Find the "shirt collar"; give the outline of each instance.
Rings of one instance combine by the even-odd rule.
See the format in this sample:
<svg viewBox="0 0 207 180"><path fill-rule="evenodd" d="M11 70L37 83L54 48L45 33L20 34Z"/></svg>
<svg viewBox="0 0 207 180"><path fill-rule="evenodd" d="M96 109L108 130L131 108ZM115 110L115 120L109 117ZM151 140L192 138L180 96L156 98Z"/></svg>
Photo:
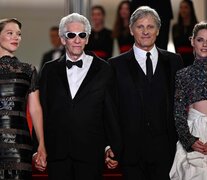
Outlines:
<svg viewBox="0 0 207 180"><path fill-rule="evenodd" d="M153 47L150 51L146 51L139 48L135 46L135 45L134 43L133 48L135 56L136 59L143 58L141 59L146 58L146 53L149 52L150 52L152 57L154 57L158 55L158 53L157 49L155 45Z"/></svg>
<svg viewBox="0 0 207 180"><path fill-rule="evenodd" d="M81 56L75 61L77 61L82 59L83 60L86 56L85 52L83 52ZM66 60L74 61L75 60L70 59L67 53L66 54Z"/></svg>

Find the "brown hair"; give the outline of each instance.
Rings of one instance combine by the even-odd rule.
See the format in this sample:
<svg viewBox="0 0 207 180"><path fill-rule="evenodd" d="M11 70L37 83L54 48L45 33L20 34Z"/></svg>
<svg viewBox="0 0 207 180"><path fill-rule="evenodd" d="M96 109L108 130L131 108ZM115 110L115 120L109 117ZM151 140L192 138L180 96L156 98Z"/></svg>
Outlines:
<svg viewBox="0 0 207 180"><path fill-rule="evenodd" d="M200 30L205 29L207 30L207 22L201 21L203 22L198 23L195 25L192 33L192 37L191 38L195 39L195 38Z"/></svg>
<svg viewBox="0 0 207 180"><path fill-rule="evenodd" d="M190 20L190 26L194 27L193 26L197 23L198 23L198 22L195 12L194 5L192 0L183 0L180 2L180 6L182 3L185 3L189 6L191 14L190 15L191 19ZM179 11L178 18L178 24L181 26L183 26L183 20L180 14L180 13Z"/></svg>
<svg viewBox="0 0 207 180"><path fill-rule="evenodd" d="M21 30L22 24L15 18L8 18L4 19L0 19L0 32L4 29L5 25L12 22L12 23L16 23L19 27Z"/></svg>
<svg viewBox="0 0 207 180"><path fill-rule="evenodd" d="M117 9L116 16L116 18L112 34L113 37L115 38L120 37L118 36L122 33L120 31L123 29L125 29L124 24L121 17L120 16L120 10L124 4L127 4L129 7L129 11L131 11L130 6L131 8L130 4L130 1L126 0L122 1L121 1ZM130 32L128 27L126 30L126 33L129 33Z"/></svg>

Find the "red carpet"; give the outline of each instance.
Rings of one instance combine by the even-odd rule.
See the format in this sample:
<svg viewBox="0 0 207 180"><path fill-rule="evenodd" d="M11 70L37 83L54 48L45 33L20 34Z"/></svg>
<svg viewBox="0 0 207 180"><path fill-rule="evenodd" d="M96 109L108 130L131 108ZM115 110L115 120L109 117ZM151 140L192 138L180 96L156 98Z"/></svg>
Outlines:
<svg viewBox="0 0 207 180"><path fill-rule="evenodd" d="M122 177L121 173L120 173L119 169L109 170L110 169L105 169L104 174L103 173L104 180L123 180ZM48 180L47 173L48 172L40 172L34 169L33 170L33 180Z"/></svg>
<svg viewBox="0 0 207 180"><path fill-rule="evenodd" d="M110 169L105 168L103 176L104 178L104 180L122 180L122 176L119 170L119 169L110 170ZM33 166L33 178L31 179L36 180L48 180L47 172L43 172L37 171ZM31 118L27 107L27 118L30 131L31 133L32 131L32 123Z"/></svg>

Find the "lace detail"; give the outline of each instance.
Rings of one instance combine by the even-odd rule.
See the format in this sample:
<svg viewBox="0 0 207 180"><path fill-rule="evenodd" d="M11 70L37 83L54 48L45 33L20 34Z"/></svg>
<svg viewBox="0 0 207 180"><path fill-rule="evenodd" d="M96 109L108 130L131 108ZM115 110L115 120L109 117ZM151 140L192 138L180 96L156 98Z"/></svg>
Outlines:
<svg viewBox="0 0 207 180"><path fill-rule="evenodd" d="M0 75L2 75L2 77L0 77L0 79L5 79L5 76L11 75L10 76L14 78L9 80L12 81L26 81L23 79L15 79L15 75L18 74L24 74L28 76L24 78L31 80L30 81L29 84L30 84L29 93L35 91L37 88L38 90L38 76L37 71L35 67L29 64L21 62L15 57L5 56L4 56L0 58ZM27 83L28 85L28 82L24 82Z"/></svg>
<svg viewBox="0 0 207 180"><path fill-rule="evenodd" d="M195 59L194 64L177 72L176 76L176 80L175 103L175 123L179 137L179 139L183 146L187 151L192 151L191 147L192 145L198 138L193 136L190 132L189 129L187 122L188 114L188 109L189 105L202 100L207 100L207 59Z"/></svg>
<svg viewBox="0 0 207 180"><path fill-rule="evenodd" d="M20 62L16 57L4 56L1 58L0 59L0 64L1 62L0 70L0 74L17 73L26 73L30 78L32 74L32 69L31 65L28 65L30 64Z"/></svg>

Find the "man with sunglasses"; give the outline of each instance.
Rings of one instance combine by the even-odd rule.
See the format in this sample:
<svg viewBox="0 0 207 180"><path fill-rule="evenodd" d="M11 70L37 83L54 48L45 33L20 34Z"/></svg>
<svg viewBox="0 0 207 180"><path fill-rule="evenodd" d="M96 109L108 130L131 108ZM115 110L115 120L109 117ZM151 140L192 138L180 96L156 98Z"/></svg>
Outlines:
<svg viewBox="0 0 207 180"><path fill-rule="evenodd" d="M43 109L44 121L45 143L48 156L48 170L49 180L55 180L59 179L64 180L98 180L102 179L102 175L104 163L104 153L106 145L110 145L116 155L114 159L118 160L121 147L120 138L120 134L118 126L116 109L114 104L113 73L108 63L91 53L84 52L84 48L88 41L89 36L91 32L91 27L89 22L84 16L74 13L61 18L59 29L59 35L67 53L59 59L46 63L41 72L40 81L40 98Z"/></svg>

